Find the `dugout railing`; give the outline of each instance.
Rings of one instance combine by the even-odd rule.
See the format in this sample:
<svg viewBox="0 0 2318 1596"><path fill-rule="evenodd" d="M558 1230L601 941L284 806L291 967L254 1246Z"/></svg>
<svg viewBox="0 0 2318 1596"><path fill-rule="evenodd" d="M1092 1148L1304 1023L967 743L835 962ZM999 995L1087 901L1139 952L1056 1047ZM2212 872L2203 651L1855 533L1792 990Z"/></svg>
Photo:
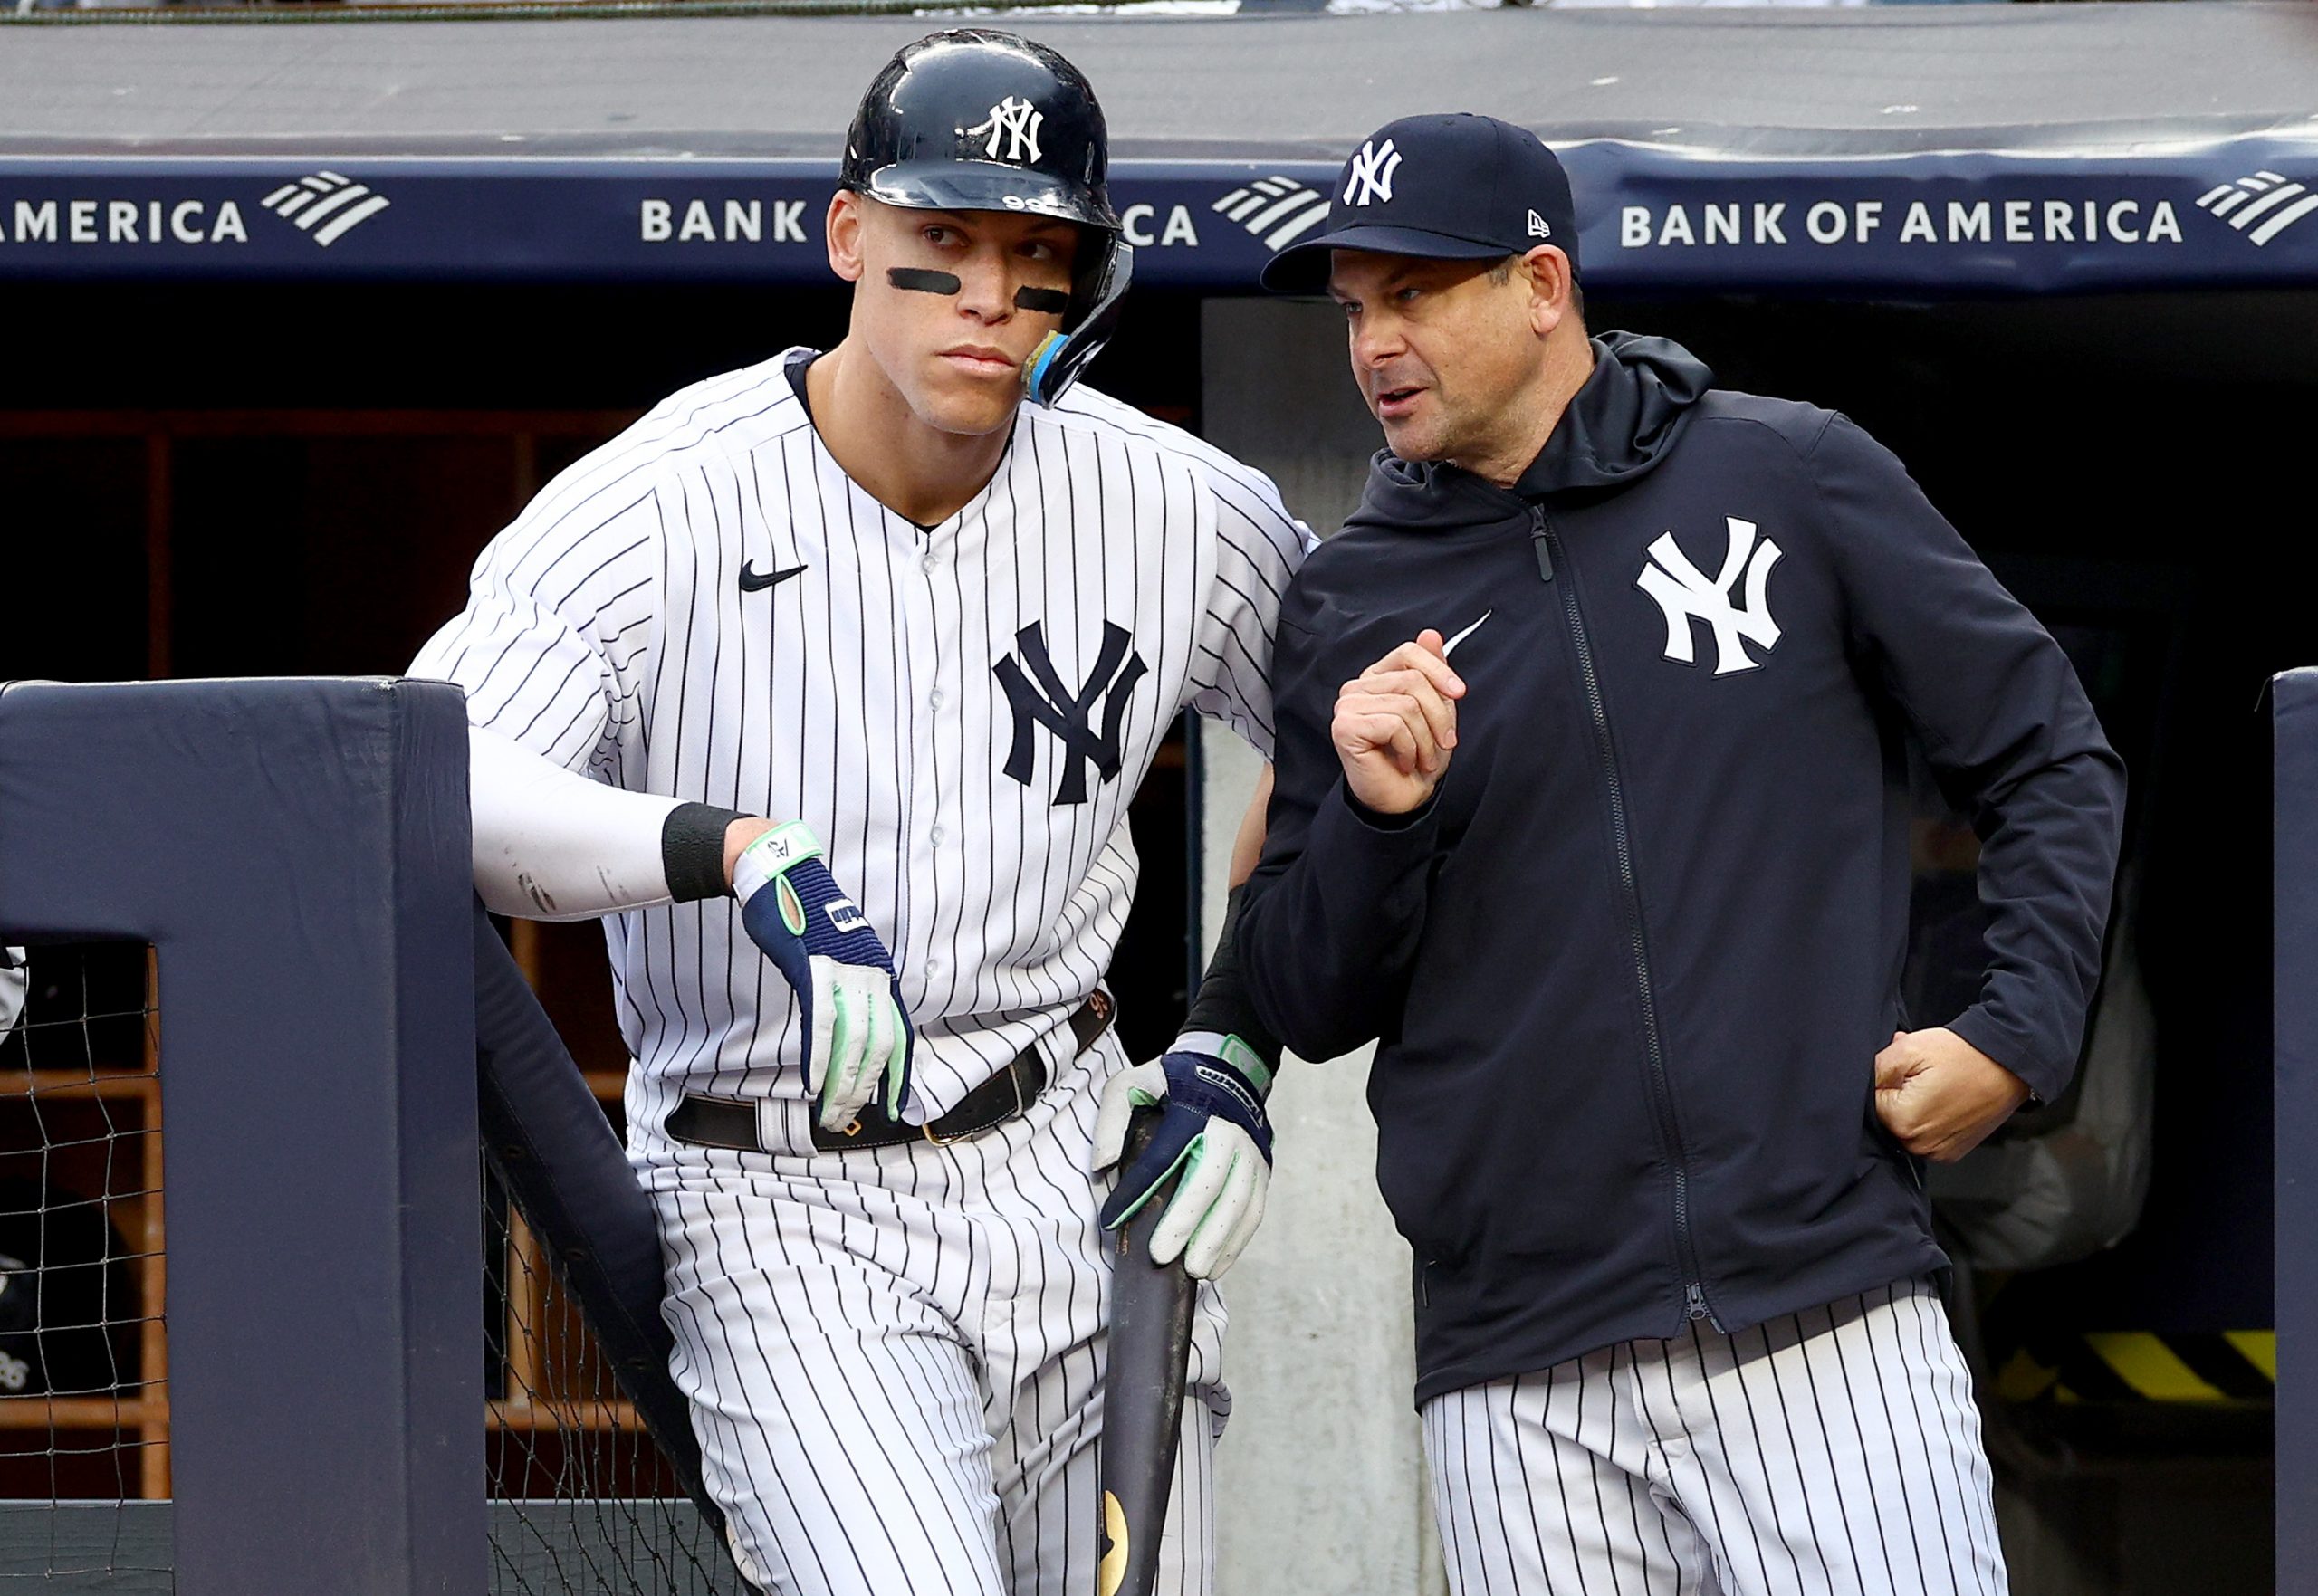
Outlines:
<svg viewBox="0 0 2318 1596"><path fill-rule="evenodd" d="M444 683L321 679L0 687L0 945L91 949L145 977L120 1012L133 1067L115 1068L90 1046L87 1086L26 1066L12 1088L133 1104L98 1155L135 1171L95 1205L135 1215L136 1242L112 1244L113 1294L148 1348L88 1396L0 1395L0 1414L22 1430L112 1426L120 1501L14 1501L0 1507L0 1584L236 1596L256 1592L746 1591L723 1553L685 1408L667 1376L656 1232L612 1126L471 890L464 703ZM577 1400L506 1347L519 1336L596 1376ZM168 1202L164 1389L157 1114L165 1095ZM45 1027L92 1037L99 1002L81 1000L80 1023ZM491 1500L505 1482L523 1482L545 1499Z"/></svg>
<svg viewBox="0 0 2318 1596"><path fill-rule="evenodd" d="M250 1591L480 1592L488 1568L483 1449L481 1292L464 705L455 689L416 682L350 681L11 686L0 692L0 925L12 941L139 941L152 948L166 1059L173 1588L184 1596L246 1596Z"/></svg>

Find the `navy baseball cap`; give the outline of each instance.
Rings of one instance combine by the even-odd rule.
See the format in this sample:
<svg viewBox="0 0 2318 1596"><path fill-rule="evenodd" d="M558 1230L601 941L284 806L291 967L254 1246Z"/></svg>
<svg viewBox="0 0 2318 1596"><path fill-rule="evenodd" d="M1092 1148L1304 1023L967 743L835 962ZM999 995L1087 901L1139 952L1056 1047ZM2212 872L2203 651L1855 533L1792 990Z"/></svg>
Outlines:
<svg viewBox="0 0 2318 1596"><path fill-rule="evenodd" d="M1550 243L1577 265L1576 229L1567 177L1554 153L1530 131L1496 119L1468 113L1418 115L1391 122L1363 142L1340 172L1325 233L1293 244L1274 256L1260 272L1263 287L1285 293L1317 293L1327 286L1332 250L1351 249L1434 258L1497 259Z"/></svg>

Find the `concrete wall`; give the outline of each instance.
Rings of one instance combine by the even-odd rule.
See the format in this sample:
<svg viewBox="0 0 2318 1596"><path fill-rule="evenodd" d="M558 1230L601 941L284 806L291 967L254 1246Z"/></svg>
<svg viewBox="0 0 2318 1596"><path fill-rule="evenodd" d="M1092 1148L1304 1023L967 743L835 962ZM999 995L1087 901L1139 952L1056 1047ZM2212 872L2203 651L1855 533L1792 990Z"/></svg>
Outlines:
<svg viewBox="0 0 2318 1596"><path fill-rule="evenodd" d="M1264 1226L1223 1285L1231 1313L1225 1366L1237 1404L1218 1458L1219 1596L1429 1596L1444 1590L1413 1415L1409 1250L1393 1228L1374 1185L1375 1135L1363 1095L1369 1057L1365 1053L1321 1065L1288 1061L1271 1101L1278 1159ZM1210 301L1202 315L1205 434L1273 477L1292 511L1325 536L1353 506L1379 433L1354 390L1346 364L1342 315L1331 305ZM1202 928L1211 946L1221 915L1231 845L1260 767L1255 752L1228 731L1204 723Z"/></svg>

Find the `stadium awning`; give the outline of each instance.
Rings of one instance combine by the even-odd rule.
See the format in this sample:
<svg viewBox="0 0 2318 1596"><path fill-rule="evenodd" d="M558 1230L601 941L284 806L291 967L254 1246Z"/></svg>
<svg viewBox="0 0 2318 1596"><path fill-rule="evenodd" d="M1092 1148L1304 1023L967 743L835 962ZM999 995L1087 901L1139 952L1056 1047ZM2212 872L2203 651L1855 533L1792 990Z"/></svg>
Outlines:
<svg viewBox="0 0 2318 1596"><path fill-rule="evenodd" d="M2192 5L1940 6L1826 12L1518 10L1356 16L1022 18L1012 24L1064 50L1097 83L1115 133L1115 186L1148 285L1247 292L1264 257L1319 223L1338 160L1375 125L1416 110L1481 110L1531 126L1563 151L1578 194L1584 275L1597 291L1945 295L2179 287L2313 286L2318 271L2318 6L2219 1ZM860 86L897 45L941 24L927 20L766 17L538 21L36 24L0 27L0 276L828 281L819 237L839 142Z"/></svg>

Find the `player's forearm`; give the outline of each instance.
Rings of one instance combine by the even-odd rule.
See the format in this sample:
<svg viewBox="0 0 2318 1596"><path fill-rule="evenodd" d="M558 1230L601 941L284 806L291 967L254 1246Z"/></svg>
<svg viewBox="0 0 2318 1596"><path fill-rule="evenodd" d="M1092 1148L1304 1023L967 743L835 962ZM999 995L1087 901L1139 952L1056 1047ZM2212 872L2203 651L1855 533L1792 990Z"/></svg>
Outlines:
<svg viewBox="0 0 2318 1596"><path fill-rule="evenodd" d="M1234 1037L1254 1053L1268 1073L1278 1069L1280 1043L1257 1013L1239 969L1238 924L1244 896L1241 889L1259 862L1266 830L1266 816L1274 779L1273 767L1266 763L1236 836L1230 868L1230 886L1221 933L1179 1034L1179 1047L1188 1043L1193 1051L1215 1052L1217 1038Z"/></svg>
<svg viewBox="0 0 2318 1596"><path fill-rule="evenodd" d="M1268 1072L1277 1072L1281 1045L1257 1011L1240 969L1238 925L1245 895L1236 885L1228 896L1222 930L1178 1037L1193 1040L1193 1051L1217 1052L1212 1037L1235 1037L1256 1056Z"/></svg>
<svg viewBox="0 0 2318 1596"><path fill-rule="evenodd" d="M523 918L566 921L714 895L729 887L731 855L765 826L721 809L656 795L629 792L588 779L493 731L471 727L470 744L474 882L479 894L491 911Z"/></svg>

